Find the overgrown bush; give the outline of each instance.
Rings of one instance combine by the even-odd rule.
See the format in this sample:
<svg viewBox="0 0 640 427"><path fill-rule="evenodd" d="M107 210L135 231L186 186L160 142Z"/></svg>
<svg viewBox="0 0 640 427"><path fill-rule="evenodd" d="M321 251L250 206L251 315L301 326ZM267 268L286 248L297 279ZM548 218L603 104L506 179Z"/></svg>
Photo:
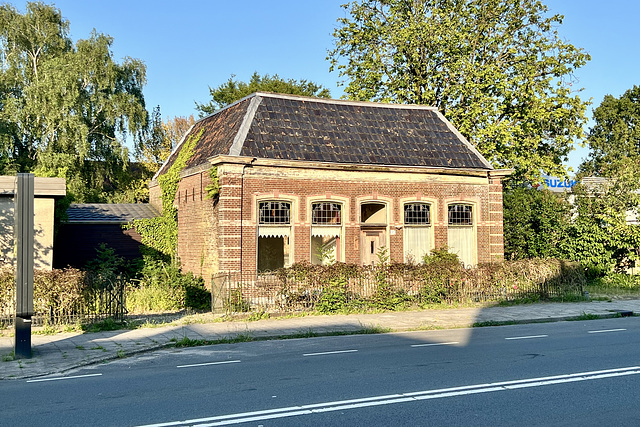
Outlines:
<svg viewBox="0 0 640 427"><path fill-rule="evenodd" d="M45 324L57 318L66 318L79 313L89 300L86 291L86 276L84 272L76 269L68 269L47 271L39 270L34 270L34 292L33 301L35 314L44 318ZM13 318L15 314L15 272L13 268L2 267L0 271L0 317Z"/></svg>
<svg viewBox="0 0 640 427"><path fill-rule="evenodd" d="M348 289L348 280L344 277L339 277L331 280L327 286L323 289L318 301L315 306L316 310L323 314L334 313L346 310L351 299L351 294Z"/></svg>
<svg viewBox="0 0 640 427"><path fill-rule="evenodd" d="M203 309L210 308L211 300L210 292L205 289L202 278L195 276L191 273L182 273L177 265L165 262L161 259L149 259L145 261L139 279L131 282L126 291L127 299L127 311L136 313L145 312L176 311L186 308Z"/></svg>
<svg viewBox="0 0 640 427"><path fill-rule="evenodd" d="M554 298L580 298L585 280L584 269L576 262L553 259L540 259L509 261L492 264L483 264L473 268L466 269L457 261L457 257L439 249L429 256L430 262L418 265L398 263L381 263L375 266L360 266L337 263L331 266L321 266L302 263L278 271L277 276L282 286L276 299L285 301L284 308L293 309L302 308L315 309L322 313L342 312L363 309L401 310L413 306L427 307L433 304L464 302L505 301L522 299L531 301Z"/></svg>
<svg viewBox="0 0 640 427"><path fill-rule="evenodd" d="M636 275L632 275L621 273L611 273L598 280L597 283L598 286L604 288L613 288L631 290L640 290L640 276Z"/></svg>

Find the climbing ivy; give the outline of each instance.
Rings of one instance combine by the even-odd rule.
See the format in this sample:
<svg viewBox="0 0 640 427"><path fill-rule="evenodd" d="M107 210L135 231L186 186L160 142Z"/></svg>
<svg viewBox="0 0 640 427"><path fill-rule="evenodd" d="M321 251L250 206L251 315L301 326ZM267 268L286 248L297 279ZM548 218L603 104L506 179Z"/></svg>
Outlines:
<svg viewBox="0 0 640 427"><path fill-rule="evenodd" d="M141 235L141 243L173 258L174 260L177 247L177 210L174 205L175 197L178 189L180 178L180 173L185 167L187 162L193 154L195 146L201 137L203 129L196 135L191 135L184 144L171 167L162 175L158 177L158 182L161 189L162 212L162 216L149 219L139 219L132 222L133 228Z"/></svg>
<svg viewBox="0 0 640 427"><path fill-rule="evenodd" d="M219 185L218 174L218 170L216 166L213 166L209 172L209 176L212 182L204 188L207 194L206 197L208 199L215 199L218 197L220 188Z"/></svg>

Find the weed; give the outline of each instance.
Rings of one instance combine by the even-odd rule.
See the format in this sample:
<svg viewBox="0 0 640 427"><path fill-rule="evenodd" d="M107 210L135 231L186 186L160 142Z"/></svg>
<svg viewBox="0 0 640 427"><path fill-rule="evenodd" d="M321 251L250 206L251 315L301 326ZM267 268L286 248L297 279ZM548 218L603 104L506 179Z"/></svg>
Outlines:
<svg viewBox="0 0 640 427"><path fill-rule="evenodd" d="M126 355L124 351L125 350L119 349L117 352L117 357L120 358L124 358Z"/></svg>
<svg viewBox="0 0 640 427"><path fill-rule="evenodd" d="M80 345L77 345L75 348L79 350L85 350L85 347Z"/></svg>
<svg viewBox="0 0 640 427"><path fill-rule="evenodd" d="M519 323L516 321L485 321L483 322L477 322L473 323L472 327L476 328L483 327L502 326L507 325L514 325Z"/></svg>
<svg viewBox="0 0 640 427"><path fill-rule="evenodd" d="M106 350L103 346L97 345L99 346L92 347L91 350L103 350L101 351L106 352Z"/></svg>
<svg viewBox="0 0 640 427"><path fill-rule="evenodd" d="M587 313L583 311L583 313L579 316L569 319L567 320L577 321L592 320L596 320L601 318L601 316L595 314Z"/></svg>
<svg viewBox="0 0 640 427"><path fill-rule="evenodd" d="M248 321L256 321L270 318L270 314L268 312L264 311L255 311L257 312L253 312L248 318Z"/></svg>
<svg viewBox="0 0 640 427"><path fill-rule="evenodd" d="M16 360L15 359L15 354L16 353L12 352L9 354L2 355L2 362L7 362Z"/></svg>
<svg viewBox="0 0 640 427"><path fill-rule="evenodd" d="M104 319L106 320L93 323L89 325L84 325L82 329L86 332L92 332L111 331L118 330L126 328L126 323L122 322L118 322L111 318Z"/></svg>

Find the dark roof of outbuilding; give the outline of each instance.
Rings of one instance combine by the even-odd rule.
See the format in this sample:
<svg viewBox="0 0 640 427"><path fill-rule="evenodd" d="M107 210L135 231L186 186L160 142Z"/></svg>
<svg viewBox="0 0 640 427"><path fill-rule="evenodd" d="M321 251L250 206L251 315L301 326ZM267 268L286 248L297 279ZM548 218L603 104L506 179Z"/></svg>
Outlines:
<svg viewBox="0 0 640 427"><path fill-rule="evenodd" d="M71 204L67 210L67 223L104 223L125 224L135 219L152 218L160 215L153 206L147 203L133 204L89 204Z"/></svg>
<svg viewBox="0 0 640 427"><path fill-rule="evenodd" d="M494 169L483 157L434 107L411 105L374 103L326 99L257 92L198 121L187 134L183 141L205 129L186 168L203 165L210 158L217 155L246 156L259 158L352 164L449 168ZM180 143L157 174L164 173L173 163L182 145Z"/></svg>

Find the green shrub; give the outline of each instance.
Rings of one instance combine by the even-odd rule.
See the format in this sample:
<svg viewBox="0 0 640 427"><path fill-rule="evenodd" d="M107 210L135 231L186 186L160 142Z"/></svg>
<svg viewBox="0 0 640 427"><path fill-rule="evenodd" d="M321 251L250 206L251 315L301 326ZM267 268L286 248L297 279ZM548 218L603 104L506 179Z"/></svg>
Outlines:
<svg viewBox="0 0 640 427"><path fill-rule="evenodd" d="M334 313L345 310L347 308L350 298L348 287L348 282L345 278L337 278L330 281L328 286L323 289L319 299L315 306L316 310L323 314Z"/></svg>
<svg viewBox="0 0 640 427"><path fill-rule="evenodd" d="M129 312L150 312L173 311L190 308L202 310L210 308L211 300L211 293L205 289L202 278L195 276L191 273L182 273L177 265L165 262L162 258L147 257L138 280L131 283L127 289L127 308Z"/></svg>
<svg viewBox="0 0 640 427"><path fill-rule="evenodd" d="M601 279L598 283L599 286L605 288L613 288L635 290L640 289L640 276L632 275L621 273L610 273Z"/></svg>
<svg viewBox="0 0 640 427"><path fill-rule="evenodd" d="M424 264L443 263L452 264L460 264L460 261L458 255L450 252L448 247L446 245L440 248L434 248L429 254L425 254L423 258Z"/></svg>
<svg viewBox="0 0 640 427"><path fill-rule="evenodd" d="M250 303L243 297L241 289L237 288L230 291L228 299L225 301L224 305L226 310L232 312L249 312L251 308Z"/></svg>

